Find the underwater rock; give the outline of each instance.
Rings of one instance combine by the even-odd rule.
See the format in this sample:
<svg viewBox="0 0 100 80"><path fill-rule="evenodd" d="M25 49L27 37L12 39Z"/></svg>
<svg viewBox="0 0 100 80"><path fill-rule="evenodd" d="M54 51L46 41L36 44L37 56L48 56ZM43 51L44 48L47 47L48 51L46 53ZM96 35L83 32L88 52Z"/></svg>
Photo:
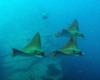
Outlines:
<svg viewBox="0 0 100 80"><path fill-rule="evenodd" d="M54 80L50 78L47 78L44 76L43 75L42 80Z"/></svg>
<svg viewBox="0 0 100 80"><path fill-rule="evenodd" d="M58 79L62 78L62 69L60 63L59 65L59 61L57 61L57 59L49 57L40 58L36 59L35 60L33 56L33 60L32 58L29 59L33 61L26 61L28 60L24 61L23 62L22 60L20 65L19 62L15 62L17 63L12 65L17 68L14 68L16 69L10 70L14 72L7 77L9 78L5 80L60 80Z"/></svg>
<svg viewBox="0 0 100 80"><path fill-rule="evenodd" d="M53 77L60 75L61 71L61 70L58 69L55 65L56 64L49 64L48 67L47 74L50 76L55 76Z"/></svg>
<svg viewBox="0 0 100 80"><path fill-rule="evenodd" d="M16 72L16 73L11 76L13 77L9 77L8 80L35 80L34 77L33 75L32 77L32 73L28 72Z"/></svg>

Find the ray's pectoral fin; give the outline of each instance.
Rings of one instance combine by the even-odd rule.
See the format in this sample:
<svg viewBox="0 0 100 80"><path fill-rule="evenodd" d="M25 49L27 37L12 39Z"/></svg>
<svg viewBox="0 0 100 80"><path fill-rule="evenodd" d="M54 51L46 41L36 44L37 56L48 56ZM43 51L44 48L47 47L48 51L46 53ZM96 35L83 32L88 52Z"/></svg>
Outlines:
<svg viewBox="0 0 100 80"><path fill-rule="evenodd" d="M68 36L69 33L67 29L62 29L62 31L55 33L55 36L58 37Z"/></svg>
<svg viewBox="0 0 100 80"><path fill-rule="evenodd" d="M30 42L24 47L24 49L35 48L33 47L40 49L41 49L41 41L40 34L41 33L37 32Z"/></svg>
<svg viewBox="0 0 100 80"><path fill-rule="evenodd" d="M20 55L24 55L24 52L20 50L14 48L12 49L13 53L12 55L15 56Z"/></svg>
<svg viewBox="0 0 100 80"><path fill-rule="evenodd" d="M75 19L72 23L68 30L70 31L68 32L73 31L79 31L79 24L77 20Z"/></svg>

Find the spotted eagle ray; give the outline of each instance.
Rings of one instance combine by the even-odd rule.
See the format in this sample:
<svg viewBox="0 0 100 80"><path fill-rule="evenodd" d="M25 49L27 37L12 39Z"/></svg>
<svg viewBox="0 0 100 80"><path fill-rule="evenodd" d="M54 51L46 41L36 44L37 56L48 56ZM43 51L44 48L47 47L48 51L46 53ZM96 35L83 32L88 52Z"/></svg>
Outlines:
<svg viewBox="0 0 100 80"><path fill-rule="evenodd" d="M29 56L31 55L44 56L44 53L41 47L41 41L40 34L41 33L37 32L31 41L23 48L19 50L20 49L14 49L16 48L11 49L13 50L13 56L20 55L28 55L26 56L30 55Z"/></svg>
<svg viewBox="0 0 100 80"><path fill-rule="evenodd" d="M68 29L64 29L60 32L57 32L56 35L55 33L56 37L66 36L70 35L76 37L84 37L84 35L80 32L79 28L79 24L77 20L75 19L72 23L70 27Z"/></svg>
<svg viewBox="0 0 100 80"><path fill-rule="evenodd" d="M83 53L79 48L78 46L76 37L71 37L68 43L67 43L61 48L53 52L53 55L56 56L58 54L71 55L79 55L77 56L82 55L83 55Z"/></svg>

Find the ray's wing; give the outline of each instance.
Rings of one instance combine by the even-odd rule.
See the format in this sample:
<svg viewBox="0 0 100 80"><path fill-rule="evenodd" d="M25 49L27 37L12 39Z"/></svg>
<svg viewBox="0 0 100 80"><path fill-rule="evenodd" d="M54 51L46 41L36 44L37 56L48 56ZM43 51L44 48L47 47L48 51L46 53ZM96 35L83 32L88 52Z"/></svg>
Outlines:
<svg viewBox="0 0 100 80"><path fill-rule="evenodd" d="M64 47L60 48L63 49L72 48L76 48L77 46L77 41L75 37L71 37L68 43L65 44Z"/></svg>
<svg viewBox="0 0 100 80"><path fill-rule="evenodd" d="M40 33L38 31L33 38L23 49L24 50L26 50L34 48L41 49L41 42Z"/></svg>
<svg viewBox="0 0 100 80"><path fill-rule="evenodd" d="M75 19L72 23L68 30L71 31L79 31L79 24L77 20Z"/></svg>

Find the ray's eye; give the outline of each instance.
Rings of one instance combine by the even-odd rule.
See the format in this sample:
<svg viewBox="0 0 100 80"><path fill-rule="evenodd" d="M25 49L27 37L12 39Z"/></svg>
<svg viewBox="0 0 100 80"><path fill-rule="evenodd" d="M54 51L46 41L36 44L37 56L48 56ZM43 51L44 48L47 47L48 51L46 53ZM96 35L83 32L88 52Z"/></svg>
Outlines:
<svg viewBox="0 0 100 80"><path fill-rule="evenodd" d="M35 50L34 53L37 53L39 51Z"/></svg>
<svg viewBox="0 0 100 80"><path fill-rule="evenodd" d="M77 51L73 50L73 54L74 53Z"/></svg>

